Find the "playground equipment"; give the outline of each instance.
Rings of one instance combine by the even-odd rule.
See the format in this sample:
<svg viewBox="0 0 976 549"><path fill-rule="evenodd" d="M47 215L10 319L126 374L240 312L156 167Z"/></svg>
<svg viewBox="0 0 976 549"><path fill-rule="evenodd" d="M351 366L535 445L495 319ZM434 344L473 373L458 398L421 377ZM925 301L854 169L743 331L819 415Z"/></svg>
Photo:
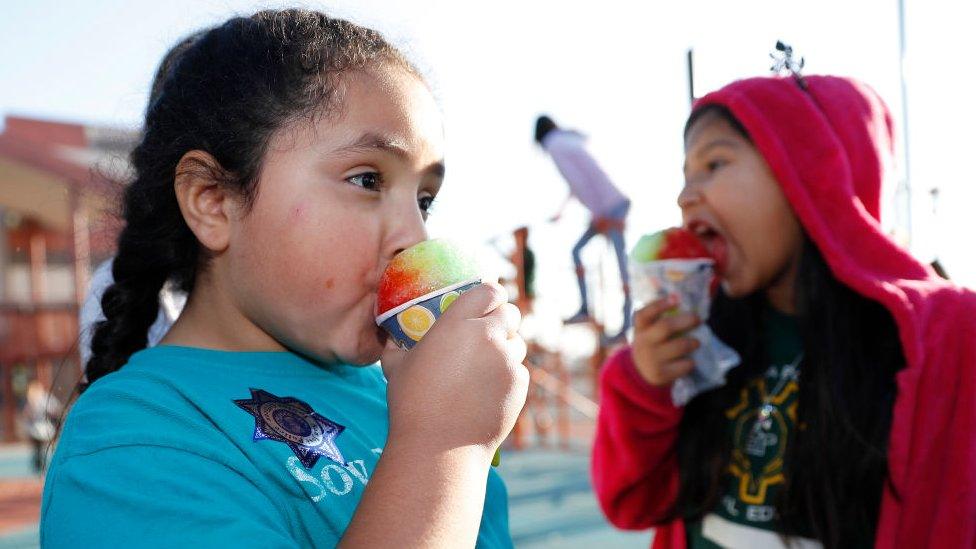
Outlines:
<svg viewBox="0 0 976 549"><path fill-rule="evenodd" d="M603 302L607 281L603 271L608 258L613 252L608 244L601 252L601 259L595 269L596 274L589 282L594 305L591 322L571 329L585 329L591 331L596 342L593 353L583 362L583 368L572 369L568 367L562 351L531 339L527 341L528 352L525 364L530 373L530 386L527 401L509 439L510 447L521 450L531 444L545 447L554 446L564 450L570 449L574 442L588 444L594 430L598 409L596 400L599 370L611 348L603 336L605 306ZM528 275L525 258L532 256L527 251L529 228L521 227L513 232L515 247L508 259L515 268L514 285L516 290L513 301L526 316L534 311L534 297L527 285ZM583 373L582 379L573 375Z"/></svg>

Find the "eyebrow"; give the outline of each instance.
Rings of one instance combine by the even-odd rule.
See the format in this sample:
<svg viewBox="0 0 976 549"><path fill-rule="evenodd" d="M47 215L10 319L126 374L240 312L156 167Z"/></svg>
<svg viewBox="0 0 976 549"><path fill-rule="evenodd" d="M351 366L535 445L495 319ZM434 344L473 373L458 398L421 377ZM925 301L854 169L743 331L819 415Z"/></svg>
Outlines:
<svg viewBox="0 0 976 549"><path fill-rule="evenodd" d="M713 148L720 146L727 146L731 148L738 148L739 144L737 141L731 139L725 138L719 138L710 142L704 146L699 149L698 154L702 154Z"/></svg>
<svg viewBox="0 0 976 549"><path fill-rule="evenodd" d="M335 150L333 154L345 154L378 151L390 154L401 160L406 160L410 155L410 148L403 140L367 131L354 141ZM443 161L438 161L427 167L424 171L428 174L440 179L444 178L446 169Z"/></svg>
<svg viewBox="0 0 976 549"><path fill-rule="evenodd" d="M401 140L371 132L366 132L354 141L338 148L333 152L338 154L347 153L352 153L374 151L380 151L389 153L399 158L406 158L409 154L409 147Z"/></svg>

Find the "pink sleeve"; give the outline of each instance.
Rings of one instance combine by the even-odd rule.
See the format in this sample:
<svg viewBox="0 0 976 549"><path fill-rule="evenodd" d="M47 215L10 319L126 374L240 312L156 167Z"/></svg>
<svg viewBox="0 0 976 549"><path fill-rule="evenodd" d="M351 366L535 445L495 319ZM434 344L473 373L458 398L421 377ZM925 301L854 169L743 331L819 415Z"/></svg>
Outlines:
<svg viewBox="0 0 976 549"><path fill-rule="evenodd" d="M603 368L600 381L600 408L592 458L592 478L597 496L604 513L615 526L626 529L644 529L658 524L673 503L678 491L678 466L674 447L683 410L672 404L669 387L655 387L646 382L637 371L632 358L631 349L627 347L609 358Z"/></svg>

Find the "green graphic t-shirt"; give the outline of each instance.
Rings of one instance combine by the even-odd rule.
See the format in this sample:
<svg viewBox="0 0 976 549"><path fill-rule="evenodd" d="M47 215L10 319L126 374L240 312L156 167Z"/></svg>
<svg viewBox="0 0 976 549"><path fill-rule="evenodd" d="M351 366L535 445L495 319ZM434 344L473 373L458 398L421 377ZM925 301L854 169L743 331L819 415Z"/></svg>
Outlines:
<svg viewBox="0 0 976 549"><path fill-rule="evenodd" d="M796 426L802 343L796 319L768 308L763 317L763 345L769 365L763 374L748 382L733 405L725 411L729 434L732 438L732 451L727 468L725 492L718 505L704 520L688 524L688 546L695 549L737 546L761 548L782 545L776 530L775 504L785 481L783 469L785 453ZM796 539L799 547L818 546L811 540Z"/></svg>

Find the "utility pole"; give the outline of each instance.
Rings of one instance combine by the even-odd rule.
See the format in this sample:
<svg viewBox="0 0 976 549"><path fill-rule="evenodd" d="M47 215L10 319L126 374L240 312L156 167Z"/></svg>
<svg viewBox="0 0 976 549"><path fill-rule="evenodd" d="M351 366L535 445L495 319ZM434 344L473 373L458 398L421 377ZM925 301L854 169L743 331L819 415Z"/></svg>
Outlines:
<svg viewBox="0 0 976 549"><path fill-rule="evenodd" d="M896 205L897 224L905 229L908 246L912 241L912 195L910 181L910 156L909 133L908 100L905 69L906 61L906 47L905 14L904 0L898 0L899 44L899 67L902 116L901 136L903 156L903 165L902 176L898 182L895 195Z"/></svg>

